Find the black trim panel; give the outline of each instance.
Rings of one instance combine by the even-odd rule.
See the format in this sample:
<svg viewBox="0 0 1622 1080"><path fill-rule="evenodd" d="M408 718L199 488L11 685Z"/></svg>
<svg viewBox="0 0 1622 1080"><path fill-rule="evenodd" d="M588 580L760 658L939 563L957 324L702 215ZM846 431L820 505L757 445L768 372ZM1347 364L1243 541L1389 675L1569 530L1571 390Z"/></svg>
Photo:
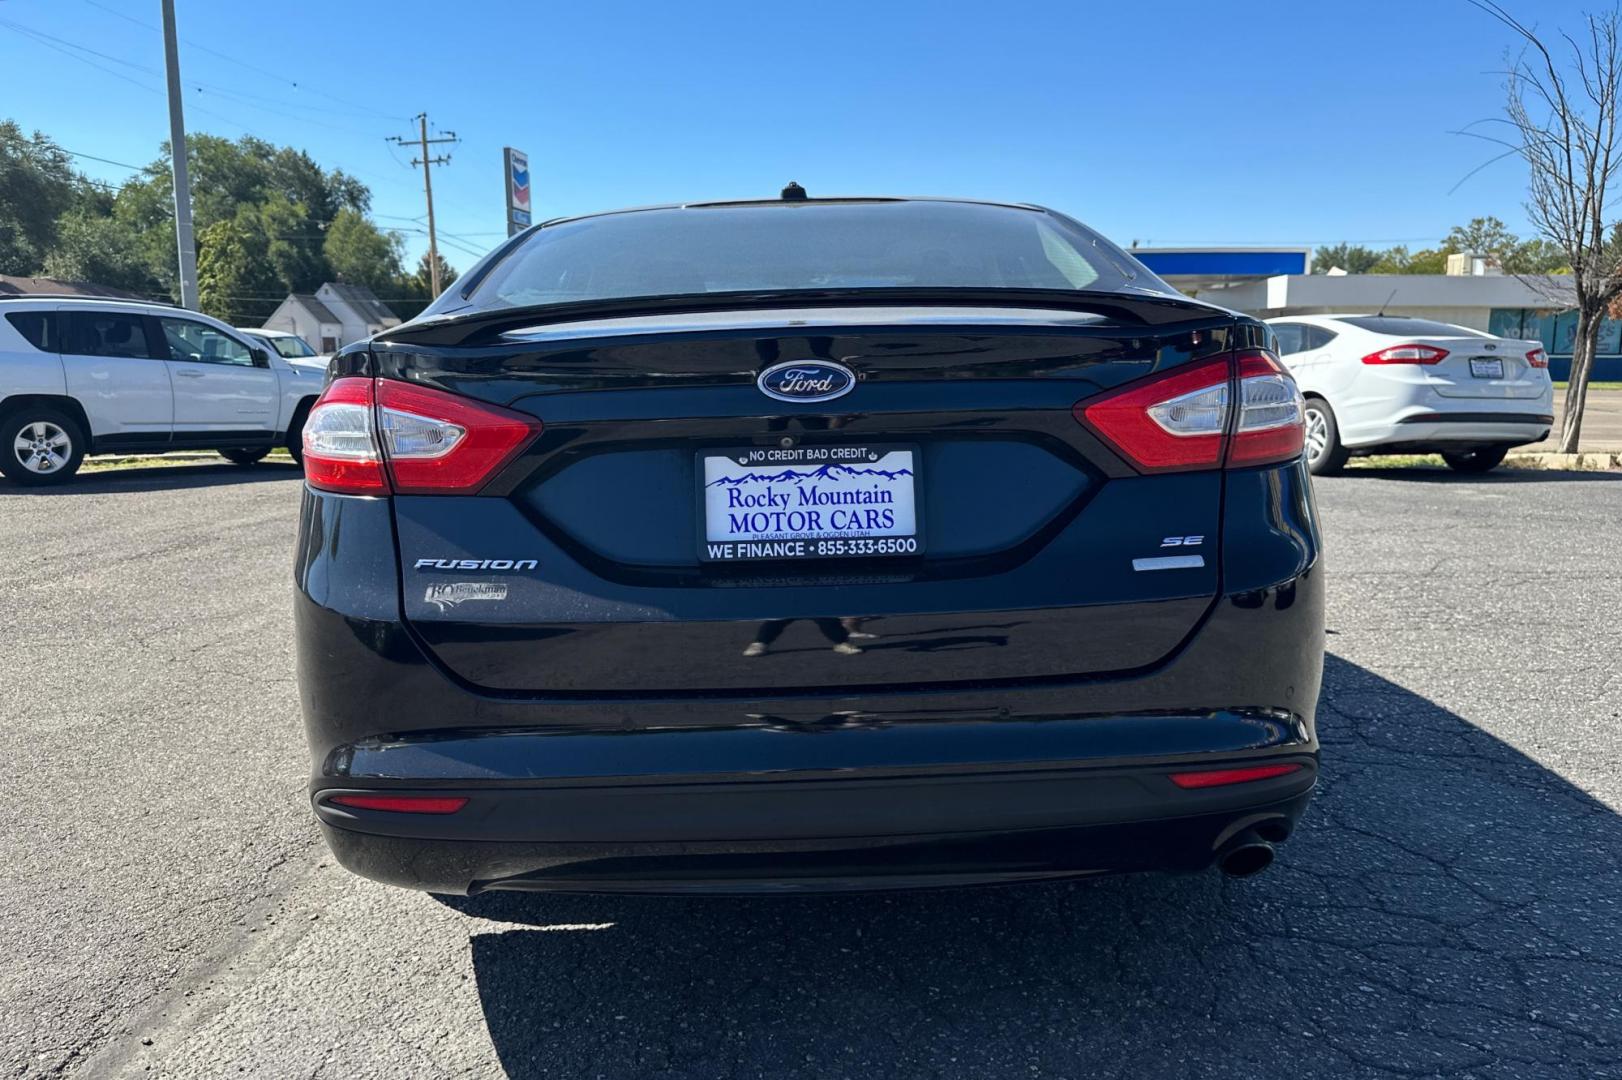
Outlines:
<svg viewBox="0 0 1622 1080"><path fill-rule="evenodd" d="M1183 767L1173 764L1104 770L1070 762L1006 772L873 777L799 778L730 783L505 787L401 788L343 787L314 792L315 814L324 824L373 835L483 842L641 844L913 836L1098 825L1228 811L1305 794L1316 782L1316 753L1287 756L1223 758L1211 763L1226 766L1289 764L1299 769L1275 778L1198 790L1179 789L1167 776ZM468 805L452 814L417 814L352 808L331 801L334 796L381 793L465 797Z"/></svg>
<svg viewBox="0 0 1622 1080"><path fill-rule="evenodd" d="M1552 415L1521 413L1491 412L1448 412L1419 414L1403 418L1398 422L1403 424L1420 423L1482 423L1551 425L1554 419Z"/></svg>
<svg viewBox="0 0 1622 1080"><path fill-rule="evenodd" d="M277 433L261 429L198 431L175 431L171 445L174 448L249 448L272 447L278 445Z"/></svg>

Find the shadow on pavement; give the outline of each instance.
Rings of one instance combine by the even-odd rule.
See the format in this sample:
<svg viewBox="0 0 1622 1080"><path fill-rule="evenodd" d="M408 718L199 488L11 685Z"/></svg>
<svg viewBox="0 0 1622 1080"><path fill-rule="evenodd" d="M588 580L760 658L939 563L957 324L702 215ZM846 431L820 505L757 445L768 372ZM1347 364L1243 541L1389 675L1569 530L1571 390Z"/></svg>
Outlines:
<svg viewBox="0 0 1622 1080"><path fill-rule="evenodd" d="M978 891L736 900L499 895L445 901L468 915L528 927L473 933L471 945L478 990L495 1051L511 1076L712 1077L1205 1077L1456 1075L1477 1077L1622 1076L1622 822L1610 809L1467 721L1359 667L1330 656L1320 721L1326 768L1318 800L1272 870L1258 878L1142 876Z"/></svg>
<svg viewBox="0 0 1622 1080"><path fill-rule="evenodd" d="M248 466L240 466L222 461L218 464L206 464L119 468L80 473L62 484L43 486L21 486L0 477L0 495L49 496L55 497L171 489L199 488L302 479L302 467L288 462L267 461Z"/></svg>
<svg viewBox="0 0 1622 1080"><path fill-rule="evenodd" d="M1416 465L1402 468L1350 467L1336 477L1314 477L1317 483L1343 478L1380 479L1424 483L1464 484L1469 483L1508 485L1579 481L1622 481L1622 470L1597 471L1589 470L1561 470L1498 468L1483 474L1462 474L1444 466Z"/></svg>

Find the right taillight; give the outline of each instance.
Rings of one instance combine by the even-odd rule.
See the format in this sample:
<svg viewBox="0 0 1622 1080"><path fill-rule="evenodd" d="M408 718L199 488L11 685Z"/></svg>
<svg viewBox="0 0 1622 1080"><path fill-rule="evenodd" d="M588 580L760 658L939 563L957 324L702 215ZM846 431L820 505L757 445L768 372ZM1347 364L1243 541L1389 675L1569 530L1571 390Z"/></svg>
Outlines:
<svg viewBox="0 0 1622 1080"><path fill-rule="evenodd" d="M1300 454L1304 445L1303 401L1293 379L1271 353L1252 349L1152 375L1075 405L1074 417L1109 444L1141 472L1189 471L1230 466L1250 466L1290 460ZM1239 409L1230 409L1236 395Z"/></svg>
<svg viewBox="0 0 1622 1080"><path fill-rule="evenodd" d="M1534 348L1526 353L1526 359L1530 367L1537 369L1546 369L1549 365L1548 357L1544 349L1540 348Z"/></svg>
<svg viewBox="0 0 1622 1080"><path fill-rule="evenodd" d="M1392 346L1366 355L1361 358L1362 363L1368 365L1433 365L1449 355L1448 350L1434 346L1416 343Z"/></svg>

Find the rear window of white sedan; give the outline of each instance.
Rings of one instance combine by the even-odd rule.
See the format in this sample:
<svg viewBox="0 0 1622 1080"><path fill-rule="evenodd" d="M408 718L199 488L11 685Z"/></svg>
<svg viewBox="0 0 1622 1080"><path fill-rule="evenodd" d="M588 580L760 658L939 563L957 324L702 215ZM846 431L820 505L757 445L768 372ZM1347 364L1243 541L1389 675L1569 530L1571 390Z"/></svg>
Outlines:
<svg viewBox="0 0 1622 1080"><path fill-rule="evenodd" d="M1357 316L1336 320L1356 328L1400 337L1457 336L1491 337L1492 335L1465 327L1429 320L1396 316Z"/></svg>

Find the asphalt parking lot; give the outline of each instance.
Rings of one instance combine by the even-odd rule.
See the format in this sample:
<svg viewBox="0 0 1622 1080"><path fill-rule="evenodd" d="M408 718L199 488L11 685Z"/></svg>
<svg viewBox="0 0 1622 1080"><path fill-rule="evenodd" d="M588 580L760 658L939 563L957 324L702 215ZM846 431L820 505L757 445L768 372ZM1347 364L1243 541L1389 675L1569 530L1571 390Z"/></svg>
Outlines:
<svg viewBox="0 0 1622 1080"><path fill-rule="evenodd" d="M218 467L104 473L40 495L0 486L0 722L0 943L0 1076L96 1076L939 1077L1622 1077L1622 475L1506 471L1467 481L1440 470L1360 471L1318 484L1332 572L1321 796L1273 869L1259 878L1139 877L983 891L765 900L502 897L450 903L361 881L332 866L310 822L289 635L290 550L300 482L290 466Z"/></svg>

